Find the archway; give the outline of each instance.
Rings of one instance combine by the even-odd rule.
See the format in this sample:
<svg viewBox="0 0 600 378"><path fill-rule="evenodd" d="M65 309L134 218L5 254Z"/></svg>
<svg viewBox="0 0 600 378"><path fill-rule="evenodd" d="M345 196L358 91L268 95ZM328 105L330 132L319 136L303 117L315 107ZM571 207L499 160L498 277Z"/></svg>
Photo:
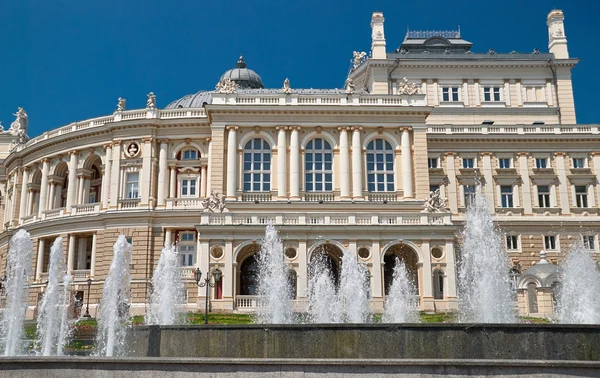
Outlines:
<svg viewBox="0 0 600 378"><path fill-rule="evenodd" d="M318 268L328 271L331 278L336 288L339 287L341 271L341 263L343 252L338 246L330 243L325 243L315 247L310 256L310 267L309 271L312 276Z"/></svg>
<svg viewBox="0 0 600 378"><path fill-rule="evenodd" d="M260 248L259 244L254 243L244 246L237 254L236 262L238 263L237 280L237 287L236 289L237 295L258 295L258 280L259 266L257 258Z"/></svg>
<svg viewBox="0 0 600 378"><path fill-rule="evenodd" d="M87 175L84 181L84 188L80 202L83 204L100 202L102 187L102 161L99 155L93 154L88 157L84 163L84 168L88 170Z"/></svg>
<svg viewBox="0 0 600 378"><path fill-rule="evenodd" d="M414 286L419 293L418 272L418 262L419 260L417 252L412 248L405 244L395 244L386 250L383 260L384 262L384 292L386 296L389 292L393 279L393 271L396 263L396 259L398 259L405 264L409 277L413 283Z"/></svg>

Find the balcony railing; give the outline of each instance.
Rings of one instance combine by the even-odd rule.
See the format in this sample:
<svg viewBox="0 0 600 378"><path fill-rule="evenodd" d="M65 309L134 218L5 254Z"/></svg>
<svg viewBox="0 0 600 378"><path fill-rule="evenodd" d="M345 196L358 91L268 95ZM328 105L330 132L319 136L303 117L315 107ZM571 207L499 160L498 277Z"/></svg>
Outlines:
<svg viewBox="0 0 600 378"><path fill-rule="evenodd" d="M72 211L72 215L83 214L98 213L100 210L100 203L90 203L88 204L84 204L73 206Z"/></svg>
<svg viewBox="0 0 600 378"><path fill-rule="evenodd" d="M181 279L188 280L194 279L194 275L195 269L194 267L189 267L185 266L187 267L180 267L179 273Z"/></svg>
<svg viewBox="0 0 600 378"><path fill-rule="evenodd" d="M428 134L600 134L600 126L596 125L497 125L481 125L459 126L447 126L442 125L438 126L429 126L427 130Z"/></svg>
<svg viewBox="0 0 600 378"><path fill-rule="evenodd" d="M71 272L74 281L86 281L89 277L90 271L89 269L86 269L82 270L74 270Z"/></svg>
<svg viewBox="0 0 600 378"><path fill-rule="evenodd" d="M119 200L118 201L119 209L127 210L130 209L134 209L138 208L140 201L140 199L121 199Z"/></svg>
<svg viewBox="0 0 600 378"><path fill-rule="evenodd" d="M242 201L253 202L264 202L271 201L272 197L270 192L246 192L242 193Z"/></svg>
<svg viewBox="0 0 600 378"><path fill-rule="evenodd" d="M333 192L306 192L305 195L305 201L314 202L329 202L334 201L335 197Z"/></svg>
<svg viewBox="0 0 600 378"><path fill-rule="evenodd" d="M366 196L368 201L379 202L388 202L397 201L397 195L395 192L389 193L374 192L370 192L366 194Z"/></svg>
<svg viewBox="0 0 600 378"><path fill-rule="evenodd" d="M58 209L53 209L44 211L42 219L50 219L64 216L64 214L65 208L56 208Z"/></svg>
<svg viewBox="0 0 600 378"><path fill-rule="evenodd" d="M203 208L202 204L203 198L168 198L166 201L166 208L169 209L201 209Z"/></svg>

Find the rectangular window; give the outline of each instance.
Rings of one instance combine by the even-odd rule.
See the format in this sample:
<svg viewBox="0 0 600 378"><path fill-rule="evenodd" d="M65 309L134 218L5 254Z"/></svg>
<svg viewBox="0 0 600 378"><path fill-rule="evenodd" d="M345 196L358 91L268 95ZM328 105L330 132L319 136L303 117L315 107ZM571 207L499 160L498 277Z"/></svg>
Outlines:
<svg viewBox="0 0 600 378"><path fill-rule="evenodd" d="M178 244L178 250L180 257L181 266L193 266L195 262L195 254L196 250L195 237L195 232L183 232L179 234L180 240Z"/></svg>
<svg viewBox="0 0 600 378"><path fill-rule="evenodd" d="M194 179L185 179L181 180L181 197L195 197L196 195L196 189L197 179L193 178Z"/></svg>
<svg viewBox="0 0 600 378"><path fill-rule="evenodd" d="M549 251L553 251L557 249L556 238L556 236L552 235L548 235L544 236L544 243L545 249Z"/></svg>
<svg viewBox="0 0 600 378"><path fill-rule="evenodd" d="M442 89L442 101L447 102L458 102L459 100L459 87L445 87L443 88Z"/></svg>
<svg viewBox="0 0 600 378"><path fill-rule="evenodd" d="M584 248L586 248L588 250L595 250L595 236L591 235L583 235L583 242Z"/></svg>
<svg viewBox="0 0 600 378"><path fill-rule="evenodd" d="M518 236L516 235L506 235L506 244L507 250L511 251L518 250Z"/></svg>
<svg viewBox="0 0 600 378"><path fill-rule="evenodd" d="M432 169L439 168L438 161L439 161L438 158L429 158L428 161L428 168Z"/></svg>
<svg viewBox="0 0 600 378"><path fill-rule="evenodd" d="M499 168L502 169L507 169L511 168L511 159L509 158L500 158L499 160L498 158Z"/></svg>
<svg viewBox="0 0 600 378"><path fill-rule="evenodd" d="M470 207L475 201L475 186L473 185L465 185L464 188L464 195L465 207Z"/></svg>
<svg viewBox="0 0 600 378"><path fill-rule="evenodd" d="M182 242L189 241L194 241L194 233L182 233L181 236L181 240Z"/></svg>
<svg viewBox="0 0 600 378"><path fill-rule="evenodd" d="M127 174L126 179L126 198L131 199L135 199L139 198L139 172L131 172Z"/></svg>
<svg viewBox="0 0 600 378"><path fill-rule="evenodd" d="M550 187L547 185L543 186L539 185L537 186L538 194L538 206L541 208L547 208L551 207L550 198Z"/></svg>
<svg viewBox="0 0 600 378"><path fill-rule="evenodd" d="M497 102L501 100L500 97L500 87L484 87L484 101L489 102Z"/></svg>
<svg viewBox="0 0 600 378"><path fill-rule="evenodd" d="M501 206L504 208L512 208L513 206L513 190L512 186L501 186Z"/></svg>
<svg viewBox="0 0 600 378"><path fill-rule="evenodd" d="M547 166L548 160L545 158L536 158L535 161L535 165L537 169L543 169L547 168Z"/></svg>
<svg viewBox="0 0 600 378"><path fill-rule="evenodd" d="M579 208L586 208L588 207L588 203L587 186L583 185L584 186L575 186L575 192L576 206Z"/></svg>
<svg viewBox="0 0 600 378"><path fill-rule="evenodd" d="M197 158L197 151L195 150L187 150L183 152L183 160L196 160Z"/></svg>
<svg viewBox="0 0 600 378"><path fill-rule="evenodd" d="M463 158L462 161L463 164L462 165L463 168L474 168L474 158Z"/></svg>
<svg viewBox="0 0 600 378"><path fill-rule="evenodd" d="M584 168L585 168L585 159L583 158L573 158L573 168L579 169Z"/></svg>

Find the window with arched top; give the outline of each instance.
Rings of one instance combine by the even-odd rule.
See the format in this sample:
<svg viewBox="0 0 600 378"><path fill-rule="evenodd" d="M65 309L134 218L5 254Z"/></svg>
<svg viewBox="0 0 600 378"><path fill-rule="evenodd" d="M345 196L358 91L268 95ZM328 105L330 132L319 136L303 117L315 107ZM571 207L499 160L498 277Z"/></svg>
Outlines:
<svg viewBox="0 0 600 378"><path fill-rule="evenodd" d="M394 185L394 152L391 144L383 139L373 139L367 146L367 184L369 192L391 192L395 190Z"/></svg>
<svg viewBox="0 0 600 378"><path fill-rule="evenodd" d="M243 190L246 192L267 192L271 190L270 184L271 178L271 149L269 144L264 140L259 138L255 138L246 143L243 154Z"/></svg>
<svg viewBox="0 0 600 378"><path fill-rule="evenodd" d="M332 179L333 173L332 167L333 161L333 151L329 142L321 138L317 138L307 142L305 150L305 191L310 192L333 191Z"/></svg>
<svg viewBox="0 0 600 378"><path fill-rule="evenodd" d="M434 299L436 299L440 300L444 298L444 275L443 271L439 270L435 270L433 274L433 285L434 285L433 289Z"/></svg>

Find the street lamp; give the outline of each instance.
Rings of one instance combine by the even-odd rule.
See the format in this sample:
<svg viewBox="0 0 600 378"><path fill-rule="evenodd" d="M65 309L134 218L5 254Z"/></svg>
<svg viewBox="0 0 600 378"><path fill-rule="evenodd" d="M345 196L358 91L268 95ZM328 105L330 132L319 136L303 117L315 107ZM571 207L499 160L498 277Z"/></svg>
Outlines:
<svg viewBox="0 0 600 378"><path fill-rule="evenodd" d="M91 278L88 278L87 283L88 286L87 297L86 311L83 317L90 318L91 316L89 312L90 295L92 280Z"/></svg>
<svg viewBox="0 0 600 378"><path fill-rule="evenodd" d="M198 267L194 273L194 278L196 282L198 287L206 287L205 306L205 324L208 324L208 305L209 291L209 287L215 287L219 282L221 280L222 274L221 270L218 268L215 269L212 274L214 279L213 283L210 282L210 274L207 274L207 278L203 280L205 282L201 282L202 273Z"/></svg>

